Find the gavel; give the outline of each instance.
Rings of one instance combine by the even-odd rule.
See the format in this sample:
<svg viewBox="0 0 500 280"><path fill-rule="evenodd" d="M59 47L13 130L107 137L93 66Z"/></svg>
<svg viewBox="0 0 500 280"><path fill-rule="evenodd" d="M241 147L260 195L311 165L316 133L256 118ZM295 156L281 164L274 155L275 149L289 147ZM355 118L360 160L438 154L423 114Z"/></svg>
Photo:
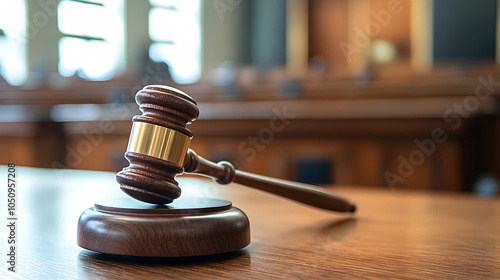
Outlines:
<svg viewBox="0 0 500 280"><path fill-rule="evenodd" d="M250 230L248 217L229 201L209 198L192 199L181 196L181 189L175 179L176 175L183 173L197 174L210 177L220 184L236 183L271 193L322 209L341 212L355 212L356 208L354 204L320 187L253 174L235 169L231 163L223 161L216 164L197 155L189 146L193 134L186 126L198 118L199 112L196 102L188 95L178 89L161 85L149 85L140 90L136 95L136 101L143 115L133 116L133 123L125 157L130 165L117 173L116 178L121 188L129 197L96 201L93 206L83 212L79 219L77 242L83 248L98 252L109 254L148 257L182 257L218 254L238 250L250 244Z"/></svg>
<svg viewBox="0 0 500 280"><path fill-rule="evenodd" d="M181 191L174 176L183 172L197 174L213 178L215 182L222 184L236 183L258 189L326 210L342 212L355 212L355 205L340 197L334 195L322 188L305 184L272 178L237 170L228 161L223 161L216 164L199 156L188 147L193 134L186 126L190 123L195 121L199 114L197 103L190 96L179 90L171 87L159 85L151 85L145 87L136 94L136 100L143 115L133 117L133 125L127 150L125 156L130 165L117 174L116 178L122 190L130 196L144 202L154 204L168 204L181 195Z"/></svg>

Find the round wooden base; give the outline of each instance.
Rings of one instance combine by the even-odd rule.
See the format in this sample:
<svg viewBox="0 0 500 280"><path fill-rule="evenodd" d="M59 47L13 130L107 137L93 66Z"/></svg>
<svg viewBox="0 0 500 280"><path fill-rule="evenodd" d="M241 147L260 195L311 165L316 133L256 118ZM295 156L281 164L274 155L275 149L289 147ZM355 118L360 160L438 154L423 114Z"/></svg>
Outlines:
<svg viewBox="0 0 500 280"><path fill-rule="evenodd" d="M174 257L197 256L223 253L237 250L246 247L250 242L249 220L241 210L232 206L231 202L222 200L198 198L181 198L168 205L153 205L140 202L130 198L97 202L90 208L83 212L78 223L78 233L77 242L80 247L93 251L110 254L147 257Z"/></svg>

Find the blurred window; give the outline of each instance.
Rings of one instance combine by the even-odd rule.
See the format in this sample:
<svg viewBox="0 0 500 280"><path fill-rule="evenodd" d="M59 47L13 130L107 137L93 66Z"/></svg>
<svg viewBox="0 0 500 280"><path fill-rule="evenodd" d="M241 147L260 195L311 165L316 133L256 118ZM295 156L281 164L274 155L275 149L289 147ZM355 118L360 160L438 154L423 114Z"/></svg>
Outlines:
<svg viewBox="0 0 500 280"><path fill-rule="evenodd" d="M81 1L71 0L61 0L58 6L58 26L63 36L59 41L59 63L58 68L61 75L66 76L72 76L76 74L83 78L91 80L108 80L114 77L118 72L124 68L125 55L124 51L124 0Z"/></svg>
<svg viewBox="0 0 500 280"><path fill-rule="evenodd" d="M183 84L197 82L201 75L201 43L200 12L201 0L149 0L152 7L149 13L149 34L153 42L149 50L149 54L151 59L156 62L164 62L169 66L172 77L175 82Z"/></svg>
<svg viewBox="0 0 500 280"><path fill-rule="evenodd" d="M18 0L14 1L10 0L0 0L0 75L11 85L18 86L23 84L26 82L28 73L27 70L27 50L26 43L27 39L26 12L26 0Z"/></svg>

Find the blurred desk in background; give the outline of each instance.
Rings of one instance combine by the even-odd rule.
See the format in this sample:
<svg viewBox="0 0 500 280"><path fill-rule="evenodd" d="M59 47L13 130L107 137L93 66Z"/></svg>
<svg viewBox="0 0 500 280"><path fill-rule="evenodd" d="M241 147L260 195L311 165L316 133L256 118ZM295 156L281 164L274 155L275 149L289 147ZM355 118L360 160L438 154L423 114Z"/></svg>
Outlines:
<svg viewBox="0 0 500 280"><path fill-rule="evenodd" d="M242 83L238 95L230 96L221 94L221 88L208 81L187 85L176 85L197 100L200 110L200 118L190 126L194 136L191 147L206 158L216 161L227 160L247 171L283 178L321 184L337 184L363 186L390 186L384 172L397 174L403 159L408 161L412 152L422 150L414 142L430 139L435 129L442 129L447 137L445 142L436 144L432 152L427 152L424 160L415 165L414 172L397 183L396 188L471 191L478 180L486 176L500 178L500 91L494 89L488 99L474 100L476 89L481 84L477 78L500 77L497 65L476 67L436 69L426 75L396 70L402 74L391 79L378 77L361 83L355 79L320 79L311 77L295 81L298 90L293 96L282 89L284 80L270 78L266 81ZM16 161L19 165L35 167L50 167L114 171L126 165L123 155L129 136L132 116L140 112L132 98L143 82L135 77L122 77L104 82L95 82L71 79L59 86L49 84L37 89L0 85L0 164ZM286 125L271 123L271 119L287 114L294 115ZM314 181L301 175L312 169L323 170L322 174L315 174ZM455 110L462 107L468 108L464 116Z"/></svg>
<svg viewBox="0 0 500 280"><path fill-rule="evenodd" d="M346 98L251 101L223 101L199 103L200 118L189 126L194 135L191 147L205 157L214 161L227 160L244 170L265 175L310 183L367 186L391 186L385 174L389 172L397 175L404 161L412 163L413 172L396 181L397 188L470 191L477 180L486 174L493 174L500 179L500 116L497 111L496 98L483 102L468 118L461 118L454 113L449 119L443 119L443 113L464 100L464 96L430 97L397 97L386 98L365 96ZM127 165L123 155L127 145L133 116L141 113L135 103L108 103L104 104L61 104L50 106L24 105L0 105L0 165L14 160L22 166L72 168L90 170L117 170ZM315 180L300 175L312 169L325 171L314 176ZM435 142L432 137L436 130L442 131L444 141Z"/></svg>
<svg viewBox="0 0 500 280"><path fill-rule="evenodd" d="M152 259L114 256L95 253L79 248L76 244L76 227L79 215L97 199L110 196L122 196L112 173L88 171L37 169L17 167L18 187L17 274L6 271L8 265L4 260L0 270L2 279L162 279L170 278L197 279L225 278L230 279L313 279L394 278L398 279L415 278L439 279L472 278L497 278L500 272L500 198L478 198L470 194L402 191L397 189L393 192L386 188L369 188L331 187L332 191L355 202L360 210L354 216L332 213L304 206L258 191L235 185L219 186L208 180L188 177L178 177L184 195L214 197L229 200L248 215L251 224L252 242L247 248L236 252L213 256L173 259L156 258ZM0 246L5 261L7 250L7 243L5 237ZM0 178L5 182L7 167L1 166ZM7 215L6 199L1 199L0 209ZM1 236L7 237L7 229L4 225L0 230ZM3 198L8 193L4 187Z"/></svg>

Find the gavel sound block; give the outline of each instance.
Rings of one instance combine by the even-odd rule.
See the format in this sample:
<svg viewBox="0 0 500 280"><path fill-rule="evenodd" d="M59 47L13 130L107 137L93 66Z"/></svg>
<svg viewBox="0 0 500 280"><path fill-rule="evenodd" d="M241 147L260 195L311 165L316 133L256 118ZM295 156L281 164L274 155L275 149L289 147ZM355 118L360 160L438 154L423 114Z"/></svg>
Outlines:
<svg viewBox="0 0 500 280"><path fill-rule="evenodd" d="M222 184L236 183L258 189L326 210L342 212L355 212L355 205L319 187L257 175L237 170L228 162L213 163L199 156L188 147L193 134L186 126L198 117L199 112L195 101L185 93L172 87L153 85L145 87L136 94L136 101L140 107L142 114L134 117L129 143L125 156L130 165L117 174L116 178L121 188L129 197L95 202L94 206L83 212L78 223L78 245L89 250L111 254L150 257L177 257L207 255L233 251L246 247L250 242L249 221L245 214L228 201L213 199L180 197L181 191L174 177L184 172L207 176Z"/></svg>

